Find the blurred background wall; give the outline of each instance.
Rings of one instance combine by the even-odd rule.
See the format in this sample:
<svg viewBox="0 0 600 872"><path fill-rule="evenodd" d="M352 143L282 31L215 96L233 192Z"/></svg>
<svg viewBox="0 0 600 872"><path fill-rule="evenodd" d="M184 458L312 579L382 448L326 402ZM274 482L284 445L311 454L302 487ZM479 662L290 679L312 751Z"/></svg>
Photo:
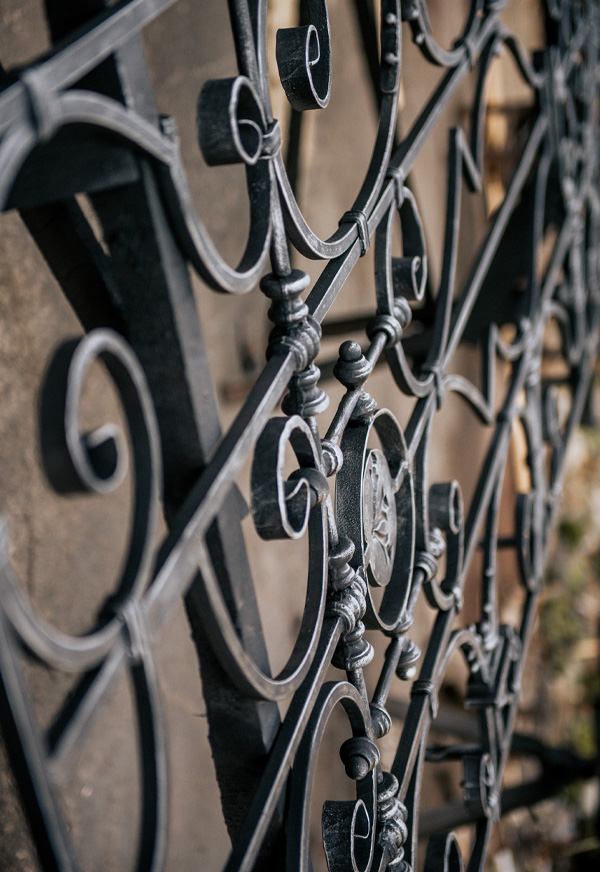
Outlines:
<svg viewBox="0 0 600 872"><path fill-rule="evenodd" d="M2 215L0 239L0 507L9 529L11 557L35 606L49 620L69 631L84 631L117 574L124 552L131 497L129 482L108 498L62 498L53 493L44 477L39 460L38 411L40 385L53 350L63 338L81 335L81 328L17 213ZM159 110L175 117L192 197L221 251L234 262L243 249L248 219L243 171L205 166L196 138L196 101L204 81L237 73L226 4L180 0L144 32L144 47ZM182 608L171 622L156 652L166 714L171 780L169 870L220 869L229 848L207 738L206 718L195 654ZM310 223L321 236L330 235L358 192L367 167L376 126L376 112L352 5L342 0L329 0L333 46L333 93L328 110L305 115L298 184L298 199ZM130 868L139 797L137 752L130 689L124 681L91 733L62 798L85 871L102 872ZM267 301L257 290L240 299L213 293L196 276L192 277L224 428L232 421L262 365L268 332ZM500 60L490 85L487 137L490 150L484 196L463 198L458 277L464 280L510 171L512 152L518 153L518 122L532 102L511 65ZM286 661L303 608L306 544L261 544L249 521L245 523L261 612L273 667ZM452 103L436 135L427 143L410 179L425 226L432 288L439 282L445 223L447 129L466 124L474 83L471 76ZM449 402L436 431L431 480L459 479L468 502L488 439ZM40 0L0 0L0 60L6 71L34 59L50 45ZM38 868L26 828L19 811L5 759L0 760L0 868L8 872ZM405 135L439 79L439 71L425 63L404 30L402 96L397 135ZM358 263L327 320L332 321L369 314L375 307L372 251ZM335 721L326 737L316 799L345 797L348 787L337 755L343 726ZM29 665L27 673L40 723L48 723L70 685L65 678ZM512 0L505 11L505 20L530 50L542 44L539 4L533 0ZM428 2L435 31L450 45L470 3ZM380 407L389 407L404 425L411 410L382 366L369 382ZM97 372L86 397L90 416L106 421L121 414L105 377ZM297 12L294 0L272 0L269 18L270 53L277 28L293 23ZM283 123L285 149L289 113L272 58L274 111ZM453 364L471 375L479 360L474 349L464 348ZM321 358L325 365L336 356L339 338L326 329ZM333 401L323 417L322 434L342 392L332 379L322 382ZM423 609L414 628L415 640L424 642L432 617ZM296 256L295 263L316 279L323 266ZM399 734L400 718L388 738L389 755ZM535 690L527 686L525 707L535 708ZM247 469L238 484L248 499ZM443 787L431 785L432 801L443 794ZM364 342L364 332L356 328L351 337ZM464 621L475 616L466 603ZM509 577L506 609L511 606Z"/></svg>

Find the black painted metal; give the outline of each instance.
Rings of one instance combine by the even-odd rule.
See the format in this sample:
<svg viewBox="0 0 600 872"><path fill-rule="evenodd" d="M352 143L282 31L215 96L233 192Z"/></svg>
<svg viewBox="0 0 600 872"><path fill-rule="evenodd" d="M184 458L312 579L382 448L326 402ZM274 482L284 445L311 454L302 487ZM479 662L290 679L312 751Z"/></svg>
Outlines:
<svg viewBox="0 0 600 872"><path fill-rule="evenodd" d="M141 57L138 33L172 0L48 2L46 7L55 49L21 73L0 92L0 198L5 207L19 209L89 335L58 350L43 390L41 444L47 477L59 492L110 492L123 474L124 444L116 427L82 435L77 408L88 367L102 359L122 400L133 447L135 494L129 552L118 588L96 628L84 637L67 636L41 621L26 598L3 546L0 601L2 728L44 869L78 869L54 787L117 678L127 669L133 679L143 760L143 809L137 868L158 870L164 862L168 792L163 724L152 649L178 599L184 595L198 651L224 815L233 842L227 870L268 868L309 869L308 808L320 740L334 705L344 707L353 735L339 750L348 775L357 782L355 802L326 802L323 812L324 849L331 871L416 868L420 779L425 760L460 759L464 769L464 805L428 818L427 831L468 820L476 830L467 868L482 869L492 827L502 810L501 778L511 743L524 652L529 641L559 489L566 442L582 413L590 387L598 339L600 210L598 165L599 7L594 0L545 2L548 46L532 63L498 19L503 0L472 0L459 37L448 51L435 42L425 0L381 0L379 59L371 2L356 2L377 92L379 122L370 165L355 203L329 239L319 239L303 218L283 161L279 123L272 115L265 59L267 0L230 0L239 75L205 84L198 102L199 143L208 164L244 164L251 219L246 251L236 268L222 260L190 202L172 121L157 117ZM462 189L482 190L484 89L491 59L503 47L537 98L521 159L464 288L454 287ZM262 291L272 302L268 361L231 428L220 433L186 261L216 290L234 294ZM232 483L248 457L253 457L251 515L263 539L309 537L310 551L305 612L295 648L280 675L270 674ZM449 139L447 225L441 282L434 296L428 286L426 244L417 201L406 181L418 155L463 78L474 69L478 78L469 132L454 128ZM354 266L375 241L374 292L365 345L344 341L332 372L346 391L324 435L316 417L329 403L314 362L320 347L321 325ZM278 69L299 130L298 112L328 105L331 79L329 26L326 0L308 0L299 27L280 31L277 38ZM458 482L430 482L428 453L435 415L452 391L464 400L492 435L475 492L465 511ZM45 735L36 728L15 655L18 648L52 667L81 675L76 689ZM438 694L450 657L462 651L469 673L466 706L473 713L468 744L428 749L428 734L438 712ZM433 96L398 145L396 127L402 37L410 37L442 72ZM519 423L526 434L531 491L515 496L513 532L498 531L500 496L512 429ZM516 627L498 623L495 560L498 547L511 548L517 558L525 605ZM384 356L397 387L415 403L406 430L367 393L369 375ZM392 725L386 703L393 681L411 682L411 697L391 773L381 770L378 742ZM555 386L542 369L543 329L552 321L560 330L570 404L566 416L558 413ZM455 630L467 571L477 549L483 549L480 621ZM452 870L464 867L455 836L436 833L429 843L424 868ZM462 341L479 342L483 376L481 387L452 371L452 356ZM414 608L424 596L436 618L423 658L410 636ZM366 630L390 639L383 667L370 698L364 681L374 655ZM102 250L73 196L89 192L109 247ZM315 285L290 262L290 247L327 264ZM536 270L536 250L551 223L557 235L545 274ZM151 547L162 494L169 531L156 560ZM89 293L84 298L68 281L73 258L87 272ZM55 160L65 143L82 159L67 170ZM404 254L392 254L392 224L400 216ZM298 470L286 480L283 459L290 445ZM497 397L497 362L508 372L504 394ZM426 342L404 333L420 321ZM325 682L330 663L346 676ZM283 723L276 702L290 701ZM518 296L510 291L516 277L523 279Z"/></svg>

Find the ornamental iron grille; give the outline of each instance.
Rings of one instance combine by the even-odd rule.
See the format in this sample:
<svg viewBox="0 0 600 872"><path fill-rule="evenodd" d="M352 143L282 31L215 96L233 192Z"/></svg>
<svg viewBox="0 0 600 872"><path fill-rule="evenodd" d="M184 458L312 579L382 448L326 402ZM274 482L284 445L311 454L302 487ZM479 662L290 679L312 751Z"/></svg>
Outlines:
<svg viewBox="0 0 600 872"><path fill-rule="evenodd" d="M298 157L290 144L284 163L281 127L271 109L265 0L229 0L229 10L239 75L206 82L198 100L198 141L207 165L243 165L251 220L246 248L236 268L221 256L191 202L172 119L156 115L137 37L174 0L45 0L53 48L33 65L6 73L0 99L0 196L5 209L18 209L86 332L58 349L42 386L40 440L45 475L57 492L109 494L122 479L129 450L134 486L129 547L120 578L90 633L69 636L43 620L32 605L4 546L0 585L0 660L3 736L43 869L79 869L57 788L120 675L130 674L142 760L141 818L135 863L139 870L164 868L169 770L153 649L177 603L184 598L200 665L212 750L231 847L226 870L310 869L309 810L318 751L331 712L342 706L352 734L338 749L348 776L355 781L355 800L325 801L321 824L326 861L331 872L423 868L422 836L430 834L423 865L427 870L483 869L493 825L504 810L529 799L501 786L517 709L523 658L532 629L569 435L578 424L589 395L598 339L600 211L598 163L599 5L593 0L543 2L547 48L530 58L501 21L502 0L470 0L450 48L437 42L426 0L354 0L379 109L371 160L357 198L331 237L321 240L306 222L294 192ZM211 287L226 294L264 293L271 302L267 360L231 426L221 435L187 264ZM251 516L263 540L308 538L306 599L296 643L280 674L270 672L240 524L240 496L233 483L247 461L251 462ZM487 83L494 57L502 50L532 94L516 165L464 284L456 286L462 200L482 193ZM298 8L298 26L277 31L275 65L292 110L289 130L300 131L303 111L327 107L331 89L330 27L326 0L308 0ZM438 288L428 273L426 236L410 175L417 157L443 120L443 112L467 75L476 82L466 123L448 130L446 229ZM432 481L429 454L437 415L453 393L471 409L489 439L473 493L464 509L459 481ZM375 274L364 294L367 343L344 340L331 374L345 390L325 433L317 417L331 401L317 365L323 322L371 242ZM447 665L456 654L464 658L472 733L468 744L432 745L429 738ZM438 84L407 132L397 133L403 40L411 39L439 73ZM79 407L88 371L101 360L122 402L129 444L115 424L83 433ZM47 729L37 724L22 673L22 654L56 671L75 674L78 680ZM459 760L465 800L457 811L418 816L425 761ZM511 530L500 529L500 503L514 428L525 434L528 487L512 495ZM511 551L523 593L521 612L513 625L500 623L497 587L498 549ZM369 377L380 362L411 407L405 428L369 394ZM393 725L387 696L396 681L411 687L392 766L384 771L378 745ZM410 636L415 610L424 599L435 617L423 654ZM480 559L476 622L461 623L466 578ZM454 352L465 344L477 349L482 377L471 379L453 369ZM559 337L560 377L544 369L545 338L550 326ZM325 264L315 281L292 263L292 252ZM464 858L451 828L472 825L470 855ZM89 194L103 241L75 197ZM154 544L161 500L168 528L158 550ZM66 173L60 157L69 143L78 156ZM84 271L83 293L70 279L72 262ZM388 646L374 675L377 638ZM550 250L541 269L538 251L550 236ZM285 460L292 451L296 470L288 473Z"/></svg>

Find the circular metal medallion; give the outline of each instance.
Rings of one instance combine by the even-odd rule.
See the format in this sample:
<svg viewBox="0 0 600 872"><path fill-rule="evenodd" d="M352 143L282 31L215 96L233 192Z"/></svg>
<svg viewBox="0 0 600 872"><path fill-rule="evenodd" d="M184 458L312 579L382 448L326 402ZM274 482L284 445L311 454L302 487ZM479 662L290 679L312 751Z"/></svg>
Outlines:
<svg viewBox="0 0 600 872"><path fill-rule="evenodd" d="M365 546L365 561L370 583L379 586L386 586L391 579L396 547L396 533L397 523L394 488L388 464L383 452L377 449L373 449L368 452L363 475L363 531Z"/></svg>

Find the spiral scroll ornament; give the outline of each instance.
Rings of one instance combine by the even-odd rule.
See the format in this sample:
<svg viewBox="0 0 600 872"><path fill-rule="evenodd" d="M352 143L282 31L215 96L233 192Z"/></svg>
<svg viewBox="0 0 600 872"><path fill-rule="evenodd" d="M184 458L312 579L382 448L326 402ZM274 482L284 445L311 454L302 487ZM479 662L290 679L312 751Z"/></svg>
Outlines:
<svg viewBox="0 0 600 872"><path fill-rule="evenodd" d="M10 557L10 519L3 525L0 561L0 722L41 866L52 871L81 868L59 788L120 678L130 682L139 755L139 827L133 839L136 869L158 871L169 864L167 719L154 653L183 600L200 666L207 728L227 834L226 872L274 869L344 872L457 872L484 869L493 828L503 813L503 779L517 711L524 654L531 637L570 436L581 418L592 386L600 321L599 12L598 2L540 2L545 47L531 56L506 25L504 0L469 0L453 15L451 32L439 28L434 4L425 0L337 3L307 0L275 34L273 5L264 0L229 0L228 9L235 56L231 69L214 68L196 95L194 145L209 174L241 172L246 220L242 254L232 263L209 226L210 203L193 202L174 118L156 113L139 34L175 0L62 3L45 3L52 48L35 62L6 76L0 94L0 205L18 209L82 325L84 335L60 346L40 381L38 454L46 482L60 498L106 500L127 481L131 490L129 529L122 567L88 632L69 635L41 614ZM323 235L310 226L329 194L308 209L292 166L303 113L324 117L335 101L338 22L351 18L367 60L376 120L357 194ZM271 325L264 356L231 423L222 432L200 324L198 296L213 291L256 302L267 298ZM517 157L493 209L486 200L491 148L486 134L493 69L500 54L528 97ZM256 534L284 596L293 599L287 553L298 554L305 586L290 652L271 670L257 595L267 588L247 554L242 522ZM75 680L50 724L39 725L22 658ZM461 769L459 809L443 807L438 817L421 809L426 769L451 762ZM108 380L121 412L119 421L84 427L83 397L95 368ZM471 730L469 742L435 743L445 730L444 689L457 663L464 676L461 723ZM347 794L326 796L315 815L321 760L336 729L335 747ZM407 130L403 112L415 57L435 83ZM416 164L434 140L445 180L430 203L421 193ZM520 611L508 620L501 610L501 548L513 556ZM360 317L339 320L339 305L355 275L360 275ZM69 188L42 194L49 179L69 180L59 149L67 144L78 168ZM448 473L440 447L455 441L469 469ZM521 483L515 486L510 471L517 432L523 439ZM546 340L552 334L562 376L547 368ZM475 209L489 214L485 234L467 224ZM327 360L329 338L341 332L346 332L335 361ZM326 146L342 165L345 145L331 136ZM453 830L463 824L473 832L468 850ZM463 86L468 111L450 112ZM79 270L85 274L85 293L72 291ZM426 609L432 627L423 639L419 624ZM40 191L22 182L37 170ZM195 297L191 269L204 283ZM430 229L445 214L443 233Z"/></svg>

